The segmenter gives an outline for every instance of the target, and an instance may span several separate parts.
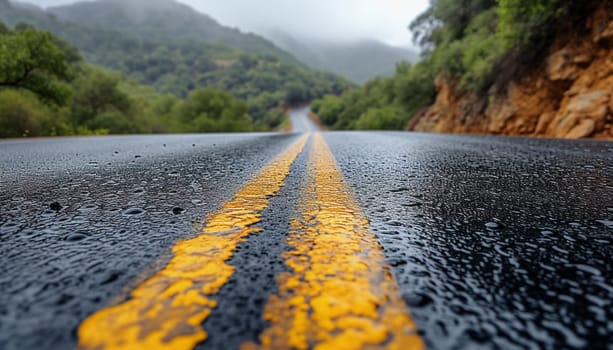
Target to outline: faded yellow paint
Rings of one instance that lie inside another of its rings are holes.
[[[284,254],[284,259],[293,272],[280,274],[277,278],[279,293],[270,297],[263,316],[271,325],[260,336],[260,344],[245,344],[242,349],[314,349],[318,350],[359,349],[423,349],[424,345],[409,314],[375,236],[369,230],[369,222],[351,195],[333,156],[322,137],[318,133],[314,138],[309,163],[310,182],[303,190],[302,215],[292,222],[288,242],[292,249]]]
[[[234,198],[215,213],[208,217],[208,222],[201,235],[195,238],[177,243],[173,248],[174,256],[166,267],[137,287],[125,302],[102,310],[94,314],[82,323],[78,331],[80,349],[141,349],[145,350],[170,349],[191,349],[208,337],[201,325],[217,304],[210,296],[216,294],[234,273],[234,267],[225,262],[232,257],[237,244],[259,229],[251,227],[260,221],[261,212],[268,206],[269,198],[278,193],[290,171],[291,166],[306,144],[308,136],[304,135],[285,152],[278,157],[257,176],[236,194]]]

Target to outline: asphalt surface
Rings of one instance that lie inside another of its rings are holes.
[[[307,116],[310,110],[310,106],[303,107],[291,110],[289,112],[290,119],[292,123],[292,132],[297,133],[304,133],[320,131],[320,128]]]
[[[356,200],[365,213],[425,343],[429,349],[613,349],[613,143],[377,132],[323,134]],[[130,290],[168,263],[174,242],[199,235],[207,216],[222,206],[253,176],[300,137],[300,133],[274,134],[156,136],[48,139],[0,141],[0,349],[69,349],[77,346],[77,326],[92,313],[127,297]],[[256,338],[268,324],[261,318],[268,296],[277,292],[275,275],[289,271],[281,255],[289,249],[285,241],[292,217],[296,216],[308,165],[311,140],[291,167],[285,186],[270,202],[257,226],[264,231],[242,242],[229,262],[236,270],[215,298],[219,304],[203,325],[210,337],[198,349],[233,349]],[[296,112],[294,125],[310,126],[303,112]]]

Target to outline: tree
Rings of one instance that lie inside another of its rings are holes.
[[[499,5],[497,11],[500,18],[498,26],[498,33],[503,42],[506,49],[520,48],[527,52],[535,51],[537,55],[545,53],[557,33],[563,31],[577,33],[585,30],[585,21],[602,2],[598,0],[570,1],[558,0],[499,0]],[[613,4],[609,1],[609,10],[613,9]]]
[[[39,102],[31,93],[5,89],[0,91],[0,137],[11,137],[42,136],[47,135],[51,129],[50,110]]]
[[[466,29],[474,17],[480,13],[497,5],[497,0],[436,0],[431,2],[431,6],[427,10],[411,23],[410,28],[413,32],[415,41],[430,52],[435,48],[463,37]]]
[[[339,97],[332,95],[328,95],[323,98],[314,102],[312,106],[313,110],[318,116],[325,125],[332,126],[336,124],[338,117],[344,109],[343,101]]]
[[[70,96],[70,89],[67,83],[73,78],[73,72],[64,52],[56,43],[54,38],[50,33],[36,30],[31,28],[26,28],[19,31],[10,31],[4,34],[0,34],[0,88],[10,88],[27,90],[35,94],[45,102],[58,105],[64,105]]]
[[[287,102],[291,104],[295,104],[304,102],[308,100],[310,96],[309,95],[308,89],[304,83],[299,81],[291,81],[286,85],[287,97]]]
[[[0,35],[5,35],[10,34],[10,30],[4,23],[0,21]],[[1,5],[1,0],[0,3]]]
[[[218,132],[241,131],[252,131],[253,129],[251,117],[247,113],[248,108],[246,103],[223,91],[209,88],[199,88],[190,93],[181,110],[181,118],[188,128],[186,132]]]
[[[391,106],[380,108],[371,108],[358,119],[356,123],[356,129],[361,130],[401,130],[406,124],[406,119],[398,110]]]
[[[74,83],[74,94],[71,101],[71,120],[74,127],[84,126],[91,129],[107,129],[114,133],[124,133],[137,131],[137,128],[132,124],[131,119],[133,108],[133,103],[129,95],[119,89],[120,76],[91,67],[87,67],[85,72]]]

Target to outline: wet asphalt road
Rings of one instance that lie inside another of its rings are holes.
[[[309,106],[299,108],[288,111],[292,125],[292,132],[297,133],[305,133],[319,131],[319,127],[307,116],[310,110]]]
[[[323,135],[357,201],[366,214],[427,346],[432,349],[613,349],[613,143],[375,132],[365,133],[327,133]],[[76,328],[88,315],[126,296],[132,288],[168,262],[173,242],[199,234],[205,217],[226,202],[251,177],[298,138],[297,134],[204,135],[115,137],[0,142],[0,349],[71,349],[77,344]],[[309,147],[305,148],[293,165],[285,187],[270,202],[259,225],[266,234],[253,235],[241,245],[230,262],[237,270],[216,298],[220,305],[203,324],[211,337],[199,349],[235,348],[247,341],[254,341],[267,324],[261,318],[267,297],[276,291],[275,275],[288,269],[280,255],[289,248],[284,241],[300,195],[299,188],[305,177]]]

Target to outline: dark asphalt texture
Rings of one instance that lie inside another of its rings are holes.
[[[323,134],[359,204],[367,215],[423,337],[430,349],[613,349],[613,143],[379,132],[361,133],[329,133]],[[173,242],[199,234],[205,216],[218,208],[267,163],[299,138],[299,134],[247,134],[81,138],[0,141],[0,349],[70,349],[76,345],[76,326],[91,313],[128,294],[131,288],[167,262]],[[306,178],[309,144],[293,166],[285,188],[270,203],[259,226],[266,231],[242,243],[231,262],[237,271],[218,296],[219,306],[203,324],[211,338],[198,348],[215,349],[234,348],[246,341],[253,341],[267,324],[260,319],[268,296],[276,291],[275,274],[287,269],[280,255],[288,249],[284,240],[300,196],[300,185]]]
[[[2,167],[0,190],[0,349],[71,349],[76,343],[76,328],[82,320],[118,297],[125,297],[129,288],[168,261],[171,246],[179,239],[189,238],[199,233],[206,214],[220,207],[254,174],[297,139],[297,135],[213,135],[206,136],[114,137],[0,142],[0,163]],[[60,211],[51,210],[51,203],[61,205]]]

